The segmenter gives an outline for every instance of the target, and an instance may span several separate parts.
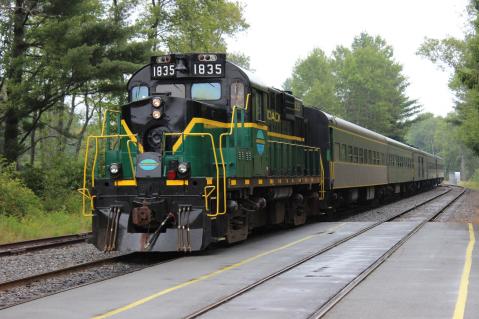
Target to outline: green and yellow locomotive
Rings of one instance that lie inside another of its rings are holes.
[[[230,243],[245,240],[252,229],[267,225],[302,225],[307,218],[339,203],[373,199],[391,193],[403,193],[434,185],[442,180],[440,159],[345,121],[333,117],[314,108],[306,107],[289,92],[268,87],[247,71],[227,61],[225,54],[198,53],[194,54],[173,54],[151,58],[151,63],[136,72],[128,82],[129,103],[118,112],[105,112],[101,135],[88,137],[83,184],[84,214],[93,217],[93,242],[100,249],[107,251],[199,251],[214,242],[223,241]]]

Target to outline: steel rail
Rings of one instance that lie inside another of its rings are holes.
[[[366,278],[414,235],[417,232],[429,222],[436,218],[458,199],[464,195],[466,190],[464,189],[450,201],[431,216],[427,218],[420,223],[378,259],[355,278],[336,294],[331,298],[310,316],[309,319],[317,319],[321,318],[337,304],[359,284]]]
[[[183,318],[187,319],[191,319],[199,317],[224,304],[232,300],[262,284],[285,273],[302,264],[354,238],[386,222],[391,221],[396,218],[427,204],[434,200],[447,194],[453,189],[450,188],[444,192],[413,206],[390,217],[389,217],[365,227],[356,232],[329,245],[275,272],[258,280],[251,284],[235,292],[220,299],[215,302],[192,313]]]
[[[63,268],[56,269],[51,271],[44,272],[37,274],[17,279],[5,282],[0,283],[0,292],[19,286],[28,284],[38,280],[43,280],[47,279],[61,275],[69,274],[75,272],[85,270],[89,268],[119,261],[129,255],[121,255],[117,256],[78,264]]]
[[[90,237],[92,233],[88,232],[89,233],[84,233],[54,237],[37,239],[25,241],[11,243],[5,244],[0,245],[0,257],[3,256],[22,253],[30,251],[40,250],[50,248],[83,242],[84,242]]]

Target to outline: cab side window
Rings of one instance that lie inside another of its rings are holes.
[[[263,122],[264,120],[264,102],[267,100],[263,98],[263,92],[259,91],[260,90],[253,89],[253,107],[254,117],[256,121],[260,121]]]
[[[230,103],[231,107],[235,106],[240,107],[245,107],[245,103],[244,98],[245,100],[244,91],[244,85],[242,82],[238,81],[234,81],[231,85],[230,90]]]

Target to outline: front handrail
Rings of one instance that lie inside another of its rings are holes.
[[[204,187],[204,195],[203,195],[205,199],[205,210],[208,211],[209,209],[209,198],[213,192],[216,188],[216,186],[212,185],[208,185]]]
[[[169,133],[164,133],[165,136],[179,136],[183,139],[184,136],[192,136],[205,137],[205,136],[210,138],[211,145],[212,147],[215,164],[216,174],[216,194],[217,192],[216,201],[216,214],[206,214],[210,217],[218,216],[219,210],[219,167],[215,144],[213,135],[210,133],[196,133],[186,132],[188,133],[182,132],[171,132]]]
[[[87,186],[88,167],[88,163],[90,144],[92,139],[96,140],[95,141],[95,153],[93,161],[91,176],[91,187],[93,188],[95,185],[95,172],[98,155],[98,142],[100,139],[117,138],[131,138],[131,135],[127,134],[117,134],[113,135],[94,135],[88,136],[86,144],[83,172],[83,181],[82,188],[78,189],[78,190],[83,197],[82,202],[82,215],[89,217],[94,215],[91,213],[86,213],[86,200],[89,199],[91,208],[93,211],[93,200],[95,196],[91,195]],[[132,158],[129,147],[128,150],[130,165],[132,168],[134,167]],[[128,148],[128,142],[137,142],[130,140],[126,143]],[[132,174],[135,174],[133,168],[132,170]]]
[[[102,122],[101,131],[101,136],[105,135],[105,132],[106,124],[108,117],[109,113],[112,113],[121,114],[121,111],[107,109],[104,114],[104,117]]]
[[[130,147],[130,143],[136,143],[138,149],[138,145],[137,141],[134,141],[130,139],[131,140],[128,140],[126,144],[129,158],[130,164],[130,166],[132,174],[133,179],[136,179],[136,172],[134,168],[133,160]]]

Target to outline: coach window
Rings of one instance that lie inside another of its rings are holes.
[[[348,158],[349,162],[353,162],[353,147],[349,145],[348,148]]]
[[[231,100],[230,105],[232,106],[243,107],[245,106],[244,85],[241,81],[236,81],[231,84],[230,91],[230,96]]]
[[[334,156],[333,160],[336,161],[340,160],[341,156],[341,154],[340,143],[335,143],[334,150]]]
[[[148,86],[136,86],[131,89],[131,101],[137,101],[141,99],[147,98],[149,95],[149,90]]]
[[[356,164],[358,161],[358,148],[356,147],[354,147],[354,156],[353,160]]]
[[[363,163],[364,157],[363,148],[359,148],[359,163]]]
[[[219,100],[221,97],[221,84],[219,83],[215,82],[213,83],[196,83],[192,84],[191,89],[191,97],[192,99],[201,100]]]
[[[341,148],[342,148],[340,153],[341,157],[340,159],[343,161],[346,161],[347,159],[346,148],[346,144],[341,144]]]
[[[186,97],[185,92],[185,85],[183,84],[160,84],[156,86],[156,94],[163,94],[169,96],[175,97],[184,98]]]

